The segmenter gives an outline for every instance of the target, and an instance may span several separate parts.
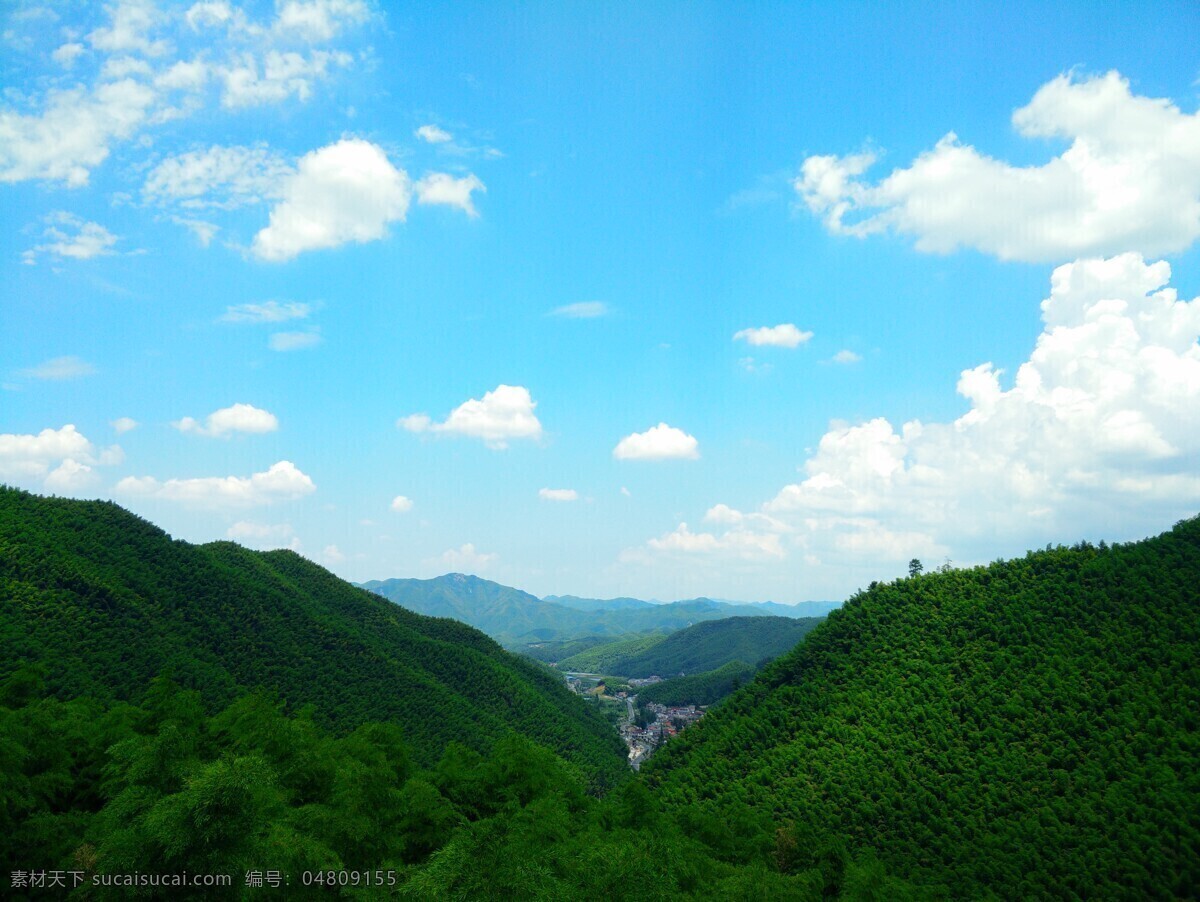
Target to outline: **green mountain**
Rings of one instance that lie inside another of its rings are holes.
[[[1186,898],[1200,888],[1200,518],[1156,538],[1124,546],[1060,548],[989,566],[920,576],[870,588],[848,601],[803,642],[649,761],[644,771],[654,792],[681,814],[703,810],[716,820],[745,809],[768,814],[777,828],[775,858],[782,869],[813,866],[813,850],[839,836],[853,848],[872,848],[889,870],[947,890],[951,898]]]
[[[821,622],[819,618],[793,619],[765,616],[733,617],[702,622],[673,633],[657,641],[652,637],[636,644],[626,643],[598,646],[558,663],[560,670],[580,670],[637,678],[655,675],[665,677],[700,673],[715,670],[734,660],[758,664],[774,658],[789,650]]]
[[[418,762],[431,763],[453,741],[483,751],[514,731],[541,743],[585,771],[597,786],[612,785],[625,777],[622,746],[605,722],[565,688],[560,678],[534,662],[509,654],[482,633],[454,621],[420,616],[346,583],[290,551],[253,552],[226,541],[198,547],[178,540],[113,504],[37,497],[14,489],[0,487],[0,679],[26,661],[45,666],[49,688],[56,696],[136,701],[155,675],[168,672],[183,687],[199,690],[209,709],[226,705],[252,688],[273,692],[293,710],[312,703],[327,727],[346,731],[369,719],[398,723]]]
[[[674,678],[637,690],[638,705],[656,703],[670,706],[685,705],[711,705],[728,696],[738,688],[751,680],[756,672],[754,667],[736,659],[712,671]]]
[[[538,598],[528,593],[474,576],[459,574],[449,574],[433,579],[394,579],[364,582],[361,586],[411,610],[431,616],[454,618],[483,631],[508,647],[597,636],[623,637],[635,634],[678,630],[700,621],[736,616],[765,616],[767,612],[751,605],[734,605],[703,598],[662,604],[653,604],[632,599],[617,599],[611,608],[606,601],[592,605],[591,600],[568,597],[568,605]]]
[[[557,661],[557,666],[560,671],[571,672],[596,673],[615,676],[625,676],[624,662],[630,658],[636,656],[666,640],[668,634],[652,633],[606,642]]]

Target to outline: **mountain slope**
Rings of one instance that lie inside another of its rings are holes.
[[[367,720],[392,720],[400,725],[419,762],[431,763],[452,740],[484,750],[514,730],[542,743],[584,769],[599,786],[623,779],[622,747],[607,725],[540,665],[508,654],[484,635],[459,623],[417,615],[354,587],[290,551],[256,553],[228,542],[197,546],[176,540],[113,504],[44,498],[0,487],[0,680],[24,661],[45,663],[50,687],[58,696],[136,699],[156,674],[167,670],[184,687],[200,689],[208,706],[224,705],[249,688],[267,688],[293,707],[314,703],[332,727],[347,729]]]
[[[701,622],[671,634],[660,641],[649,641],[636,645],[617,644],[596,647],[559,663],[560,669],[587,669],[578,665],[591,664],[602,673],[638,678],[656,675],[664,677],[713,671],[735,660],[757,664],[788,651],[821,621],[817,618],[793,619],[765,616],[735,617]],[[604,663],[597,668],[595,662],[601,659]]]
[[[703,598],[664,604],[642,603],[632,599],[618,599],[614,608],[606,607],[608,603],[570,597],[567,605],[537,598],[525,592],[474,576],[459,574],[448,574],[431,580],[393,579],[362,582],[361,586],[411,610],[432,616],[452,617],[477,628],[510,647],[536,642],[556,641],[595,636],[621,637],[632,634],[682,629],[696,622],[735,616],[766,616],[768,612],[749,605],[731,605]]]
[[[716,814],[745,802],[784,827],[776,846],[781,859],[839,833],[858,847],[870,846],[895,871],[948,887],[953,897],[1153,898],[1190,895],[1200,882],[1200,522],[1194,519],[1157,538],[1130,545],[1049,550],[987,567],[928,575],[874,587],[852,599],[801,644],[652,759],[644,770],[659,795],[676,808],[694,802]]]

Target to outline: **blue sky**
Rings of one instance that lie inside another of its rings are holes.
[[[1200,232],[1199,14],[1193,4],[1058,5],[868,4],[371,4],[363,0],[119,3],[14,3],[3,8],[0,117],[0,479],[40,492],[114,499],[184,539],[294,548],[351,580],[470,571],[536,592],[791,601],[842,597],[870,581],[904,574],[909,558],[972,565],[1050,542],[1144,537],[1200,510],[1200,285],[1195,244]]]

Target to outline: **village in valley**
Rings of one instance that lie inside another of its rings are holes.
[[[597,703],[615,724],[628,749],[628,761],[635,771],[661,746],[704,715],[707,706],[689,705],[668,706],[654,702],[638,705],[636,690],[662,682],[662,678],[657,675],[642,679],[623,679],[587,673],[565,673],[564,677],[572,691]]]

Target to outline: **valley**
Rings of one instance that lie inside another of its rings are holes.
[[[347,584],[292,552],[252,553],[232,543],[189,546],[111,504],[43,498],[6,488],[0,491],[0,754],[5,762],[0,847],[4,860],[96,874],[183,869],[223,872],[386,867],[402,895],[483,897],[542,893],[635,898],[635,888],[658,884],[666,897],[794,898],[1185,897],[1200,883],[1200,720],[1200,519],[1143,542],[1051,548],[985,567],[946,569],[872,585],[820,620],[763,615],[699,620],[676,631],[564,637],[539,647],[570,652],[559,662],[515,655],[469,625],[421,615]],[[605,662],[603,670],[572,670],[578,660]]]

